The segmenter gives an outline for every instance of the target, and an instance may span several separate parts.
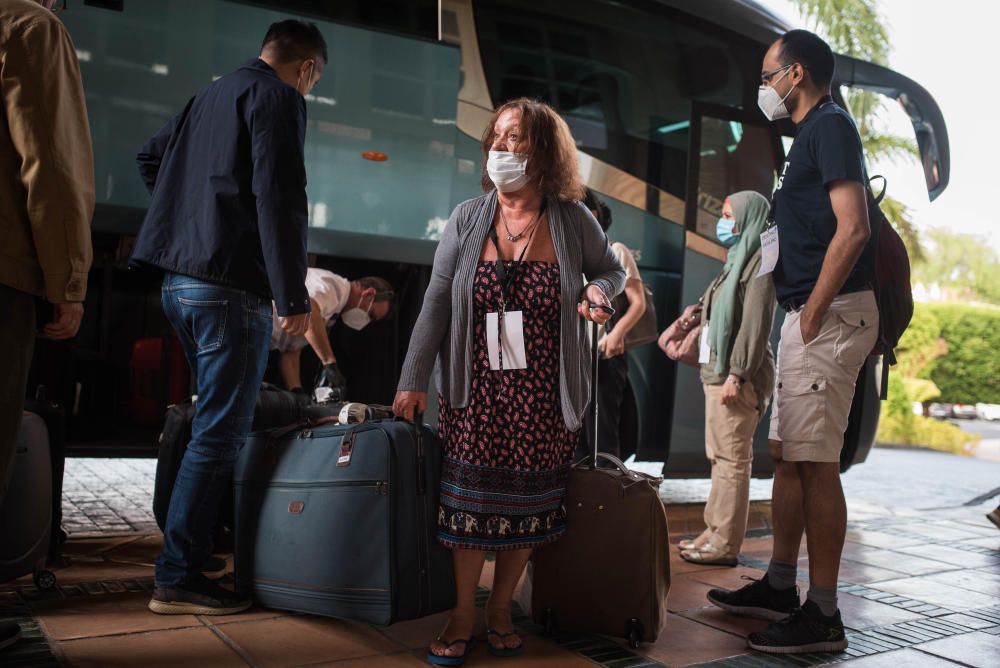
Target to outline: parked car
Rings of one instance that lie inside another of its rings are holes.
[[[997,421],[1000,420],[1000,404],[976,403],[976,412],[978,417],[983,420]]]
[[[936,419],[943,420],[951,416],[951,404],[933,403],[929,405],[928,414],[929,416]]]
[[[951,411],[952,417],[958,419],[976,419],[978,416],[976,406],[965,404],[953,404]]]

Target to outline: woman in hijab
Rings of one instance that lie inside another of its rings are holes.
[[[774,363],[770,340],[776,303],[771,273],[758,277],[761,262],[760,235],[766,228],[770,205],[765,197],[755,191],[742,191],[727,197],[717,227],[718,240],[729,248],[727,261],[702,298],[702,330],[703,340],[700,370],[706,401],[706,454],[712,465],[711,490],[704,514],[706,528],[696,539],[681,542],[681,557],[692,563],[735,566],[743,541],[748,517],[753,435],[773,393]]]

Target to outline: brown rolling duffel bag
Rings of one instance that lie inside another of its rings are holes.
[[[574,466],[570,476],[565,504],[567,515],[567,532],[561,539],[537,549],[533,556],[531,609],[533,618],[550,632],[593,633],[627,638],[633,648],[644,642],[654,642],[665,625],[670,577],[667,516],[657,490],[662,479],[631,471],[617,458],[598,451],[596,429],[591,428],[593,454]],[[591,425],[597,425],[596,385],[598,357],[597,344],[597,323],[593,326],[592,355]],[[612,467],[596,466],[598,461],[610,463]]]

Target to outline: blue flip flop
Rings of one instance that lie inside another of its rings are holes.
[[[524,651],[523,642],[516,647],[509,647],[497,648],[493,643],[488,642],[490,652],[493,656],[502,657],[513,657],[521,655]],[[492,635],[497,637],[503,641],[510,636],[521,635],[515,630],[504,634],[492,629],[487,629],[486,633],[487,639]]]
[[[438,666],[460,666],[465,663],[469,653],[475,643],[475,638],[471,636],[467,639],[459,639],[449,642],[444,641],[440,636],[437,641],[443,643],[449,648],[460,643],[465,643],[465,650],[461,655],[455,656],[440,656],[435,654],[428,648],[427,659],[430,664]]]

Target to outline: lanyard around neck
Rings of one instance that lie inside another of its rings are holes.
[[[519,268],[528,249],[531,245],[535,231],[547,205],[544,199],[528,239],[519,256],[514,262],[513,270],[508,274],[504,265],[504,261],[501,256],[498,237],[495,225],[490,227],[489,236],[495,247],[497,256],[495,263],[496,273],[501,285],[502,296],[501,306],[505,305],[510,296],[510,291]]]

